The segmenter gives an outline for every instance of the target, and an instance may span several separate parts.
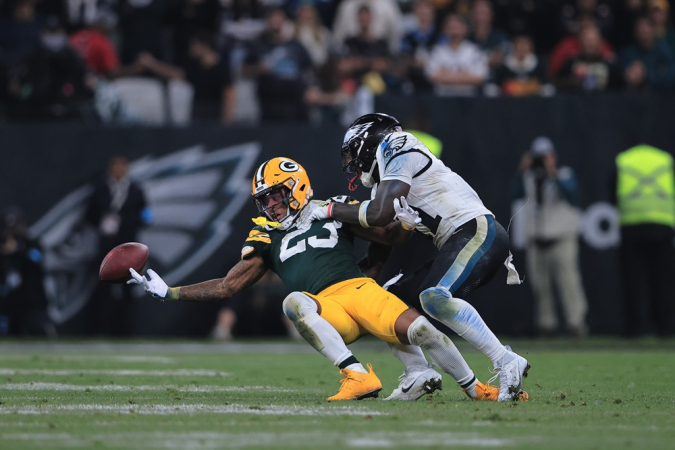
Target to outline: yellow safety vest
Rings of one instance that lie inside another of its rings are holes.
[[[654,223],[675,226],[675,187],[672,156],[666,152],[647,145],[637,145],[617,155],[616,160],[618,173],[617,184],[617,198],[621,225],[629,225],[647,223]]]
[[[404,130],[410,133],[414,136],[428,148],[436,157],[440,159],[442,151],[442,142],[438,139],[426,133],[420,131],[414,130]]]

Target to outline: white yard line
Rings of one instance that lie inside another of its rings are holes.
[[[93,442],[104,442],[109,446],[132,448],[209,449],[215,449],[229,448],[244,448],[248,447],[263,448],[320,448],[322,443],[331,447],[338,446],[342,448],[423,448],[427,447],[436,448],[466,447],[487,448],[514,446],[518,440],[510,439],[500,439],[481,436],[477,433],[425,432],[421,431],[409,432],[367,433],[340,433],[327,431],[319,432],[291,432],[273,433],[261,431],[254,433],[196,432],[179,433],[165,432],[132,432],[109,434],[95,434],[87,436],[79,436],[66,433],[9,433],[2,436],[9,441],[33,441],[45,447],[53,446],[86,447]]]
[[[0,342],[0,354],[16,354],[47,353],[53,356],[64,353],[69,354],[85,353],[94,354],[140,354],[144,353],[153,354],[237,354],[257,353],[280,354],[315,353],[314,349],[303,341],[279,340],[261,343],[233,342],[176,341],[156,342],[131,342],[89,341],[84,340],[79,342]],[[364,343],[359,342],[359,346],[371,346],[379,351],[388,351],[388,347],[379,341]]]
[[[241,414],[264,415],[311,416],[332,416],[339,415],[362,416],[379,416],[388,414],[360,407],[342,406],[327,406],[307,407],[274,405],[256,406],[236,404],[222,405],[190,404],[165,405],[157,404],[150,406],[124,404],[123,405],[82,404],[68,405],[28,405],[12,407],[0,407],[0,414],[15,414],[38,415],[68,412],[88,412],[93,411],[129,414],[160,415],[197,414],[201,413],[214,414]]]
[[[98,354],[57,354],[51,355],[40,355],[40,360],[55,361],[111,361],[127,363],[142,363],[165,364],[176,364],[177,362],[175,358],[163,356],[137,355],[120,355]],[[33,360],[36,356],[32,354],[7,353],[2,355],[3,360],[23,361],[28,360]]]
[[[54,383],[30,382],[28,383],[8,383],[4,384],[0,383],[0,390],[22,391],[103,391],[124,392],[147,391],[158,391],[175,390],[181,392],[246,392],[250,391],[283,392],[297,392],[296,390],[282,389],[270,386],[189,386],[167,385],[79,385]]]
[[[38,375],[61,376],[67,376],[84,374],[89,375],[133,376],[151,376],[158,377],[181,376],[209,376],[207,377],[227,376],[231,375],[230,373],[212,370],[202,369],[186,369],[164,370],[151,370],[115,369],[106,370],[84,369],[59,369],[55,370],[47,369],[28,369],[6,368],[0,367],[0,375]]]

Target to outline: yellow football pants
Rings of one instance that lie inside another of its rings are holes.
[[[395,331],[395,323],[399,316],[410,307],[397,297],[385,290],[370,278],[355,278],[338,283],[327,288],[316,295],[303,292],[317,301],[321,306],[321,316],[329,322],[339,333],[346,344],[350,344],[363,335],[369,333],[380,339],[390,343],[400,343]]]

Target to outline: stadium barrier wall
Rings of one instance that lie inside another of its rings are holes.
[[[344,130],[343,126],[269,125],[253,128],[225,128],[195,125],[185,128],[134,128],[88,127],[70,124],[0,124],[1,175],[0,180],[0,206],[17,205],[24,209],[33,235],[41,239],[45,247],[51,315],[58,323],[61,334],[78,334],[83,319],[83,305],[94,300],[89,298],[99,261],[92,261],[88,231],[79,222],[92,181],[103,174],[108,160],[114,155],[126,155],[132,162],[132,175],[147,191],[156,221],[138,237],[151,247],[151,265],[172,284],[183,284],[223,276],[236,261],[257,210],[249,199],[251,174],[260,162],[275,156],[289,156],[307,168],[317,198],[349,193],[361,200],[369,196],[364,187],[351,194],[340,168],[339,150]],[[444,142],[442,160],[465,178],[475,189],[505,227],[510,224],[516,265],[525,276],[521,225],[511,218],[517,207],[508,199],[508,187],[522,155],[533,138],[543,135],[550,137],[558,150],[560,164],[572,166],[578,174],[583,211],[581,261],[584,284],[589,301],[589,322],[592,333],[613,334],[621,330],[621,306],[616,258],[618,231],[614,209],[606,203],[609,193],[608,178],[616,154],[640,140],[672,152],[675,147],[675,96],[604,96],[513,99],[441,99],[434,97],[379,97],[377,110],[397,116],[405,124],[423,108],[430,118],[429,132]],[[134,320],[136,334],[150,336],[199,336],[208,333],[220,305],[163,304],[136,292]],[[528,285],[506,286],[506,272],[468,297],[496,333],[525,336],[533,332],[532,298]],[[395,252],[381,278],[385,279],[401,270],[407,271],[433,256],[434,246],[420,236]]]

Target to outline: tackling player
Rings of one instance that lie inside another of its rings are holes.
[[[222,278],[182,287],[169,287],[153,270],[148,270],[149,279],[130,269],[133,278],[128,283],[143,284],[147,293],[166,300],[211,301],[227,299],[259,280],[268,269],[276,272],[292,292],[283,302],[283,310],[303,337],[318,351],[341,369],[342,385],[339,392],[327,400],[354,400],[377,396],[383,385],[369,366],[365,369],[346,346],[368,332],[396,347],[405,366],[422,362],[429,369],[422,352],[408,344],[418,346],[427,351],[434,363],[458,382],[470,398],[478,400],[497,400],[498,389],[479,382],[449,338],[441,333],[424,317],[362,273],[355,260],[353,238],[357,236],[382,242],[401,242],[410,236],[395,222],[387,228],[366,229],[345,225],[334,219],[316,221],[298,220],[320,206],[310,201],[313,194],[307,173],[298,163],[286,158],[274,158],[261,165],[254,176],[252,196],[260,211],[266,216],[254,220],[258,225],[251,230],[242,250],[242,259]],[[440,375],[421,384],[404,387],[405,391],[414,388],[415,399],[440,387]],[[345,201],[346,196],[330,199],[329,204]]]
[[[371,188],[371,199],[358,205],[344,204],[332,204],[317,208],[312,213],[310,220],[334,219],[346,224],[359,224],[363,227],[384,226],[397,217],[403,225],[421,232],[432,238],[439,251],[434,260],[406,279],[415,284],[422,308],[431,316],[443,323],[471,343],[489,357],[500,380],[499,401],[517,399],[522,387],[522,377],[527,375],[530,366],[526,360],[501,344],[472,305],[460,298],[489,281],[503,263],[509,270],[508,283],[521,283],[511,261],[508,235],[467,182],[438,160],[414,135],[402,131],[401,124],[393,116],[377,113],[362,116],[351,125],[344,136],[342,147],[343,170],[350,179],[350,189],[355,190],[358,180],[366,187]]]

